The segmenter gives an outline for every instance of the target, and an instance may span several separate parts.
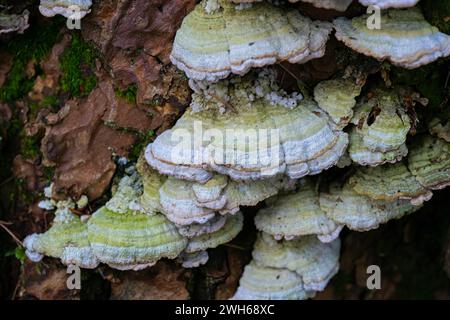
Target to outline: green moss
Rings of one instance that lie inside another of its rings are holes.
[[[60,57],[60,66],[63,74],[61,80],[61,87],[63,91],[67,92],[76,97],[85,96],[89,94],[97,84],[97,78],[94,73],[96,57],[98,57],[98,53],[94,46],[84,41],[78,33],[73,33],[72,40],[70,45]]]
[[[129,86],[124,90],[117,89],[116,88],[115,93],[117,97],[125,99],[127,102],[132,103],[136,103],[136,99],[137,91],[138,88],[136,84],[134,84]]]
[[[54,96],[45,96],[41,103],[42,108],[43,107],[49,107],[54,108],[58,106],[59,105],[59,101],[58,97]]]
[[[134,144],[129,153],[129,157],[128,158],[132,161],[137,161],[137,160],[144,149],[148,144],[151,140],[151,138],[155,136],[155,132],[153,130],[149,130],[148,132],[139,136],[139,140]]]
[[[15,36],[6,46],[6,50],[14,56],[13,62],[5,83],[0,89],[0,100],[7,102],[13,101],[27,94],[32,88],[34,84],[35,78],[38,74],[32,76],[28,76],[25,71],[28,63],[32,61],[36,67],[42,59],[47,55],[53,46],[59,40],[59,31],[63,20],[59,19],[54,19],[50,25],[46,26],[37,26],[29,29],[22,35]]]
[[[41,154],[40,147],[42,135],[41,134],[37,134],[33,136],[28,136],[23,132],[22,131],[21,137],[20,152],[22,156],[26,159],[34,159],[40,156]]]
[[[412,70],[407,70],[396,67],[391,67],[391,71],[393,83],[411,86],[416,88],[418,92],[429,100],[425,116],[439,116],[444,119],[449,119],[450,113],[446,103],[450,98],[450,90],[447,86],[448,79],[447,81],[450,60],[447,59]]]
[[[450,1],[424,0],[420,2],[423,9],[424,14],[427,20],[433,25],[439,28],[440,31],[450,34]]]
[[[48,182],[51,182],[53,179],[55,172],[55,168],[53,167],[44,167],[42,168],[44,175],[44,176]]]
[[[5,257],[11,257],[13,256],[23,264],[25,260],[26,256],[25,252],[25,248],[21,247],[22,246],[17,246],[16,248],[5,253]]]

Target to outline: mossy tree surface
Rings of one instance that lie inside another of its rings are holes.
[[[97,84],[97,78],[94,72],[96,59],[98,55],[98,53],[94,46],[84,41],[78,33],[74,33],[72,36],[71,44],[60,57],[60,65],[63,75],[61,81],[61,86],[62,90],[69,93],[75,97],[85,96],[89,94]]]

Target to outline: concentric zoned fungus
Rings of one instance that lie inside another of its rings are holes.
[[[187,238],[193,238],[198,237],[204,234],[209,234],[217,231],[224,227],[224,226],[227,221],[228,216],[224,216],[222,215],[216,214],[213,218],[202,224],[197,223],[193,223],[188,225],[178,225],[178,230],[181,235]]]
[[[314,183],[309,180],[300,180],[303,182],[295,193],[277,196],[266,208],[260,209],[255,218],[255,222],[257,229],[273,236],[278,240],[283,238],[290,240],[298,236],[311,235],[318,235],[320,239],[325,240],[328,242],[333,240],[339,235],[340,227],[327,217],[326,213],[319,207],[319,196]]]
[[[140,197],[140,207],[145,213],[150,214],[162,212],[162,208],[160,202],[160,189],[167,178],[159,173],[148,165],[143,155],[141,155],[138,160],[136,166],[137,171],[140,176],[142,181],[143,191]]]
[[[408,158],[408,168],[419,182],[425,187],[434,190],[442,189],[450,185],[450,152],[449,143],[443,139],[429,135],[423,135],[415,138],[411,146]]]
[[[65,265],[74,264],[84,268],[94,268],[98,266],[99,262],[91,249],[88,239],[88,231],[86,223],[70,210],[76,207],[72,201],[62,201],[57,204],[57,208],[51,228],[46,232],[42,234],[33,234],[24,239],[24,244],[27,256],[33,261],[40,261],[44,255],[61,259]]]
[[[329,115],[339,128],[344,128],[349,123],[353,116],[353,109],[357,103],[355,99],[360,93],[361,87],[349,79],[334,79],[320,82],[314,89],[314,100],[318,103],[319,107]]]
[[[220,228],[211,232],[207,232],[197,235],[190,239],[184,252],[181,256],[181,258],[185,267],[195,267],[208,261],[206,250],[211,248],[215,248],[230,241],[237,236],[243,227],[243,216],[241,212],[236,213],[236,214],[226,217],[226,223]],[[204,252],[206,253],[197,254],[197,253]]]
[[[314,296],[316,291],[322,291],[329,281],[337,272],[339,268],[339,262],[340,240],[327,244],[323,244],[314,237],[308,236],[292,241],[284,241],[278,242],[269,235],[262,233],[258,235],[253,252],[253,260],[246,267],[240,280],[240,284],[233,298],[234,299],[306,299]]]
[[[117,190],[110,201],[106,205],[95,212],[88,222],[88,238],[95,255],[100,261],[114,268],[122,270],[139,270],[152,265],[162,258],[176,258],[185,248],[188,241],[177,232],[176,226],[169,221],[161,214],[148,215],[139,210],[138,199],[140,192],[139,177],[135,174],[130,176],[125,176],[120,182]]]
[[[353,127],[350,132],[349,137],[350,142],[349,143],[348,153],[352,161],[358,164],[366,166],[368,165],[372,166],[376,166],[381,165],[387,163],[394,163],[399,161],[408,154],[408,149],[405,144],[401,145],[398,149],[386,152],[377,151],[373,151],[366,147],[363,141],[363,137],[358,131],[356,127]]]
[[[214,217],[216,213],[223,214],[232,214],[238,211],[240,206],[254,206],[260,202],[278,193],[280,189],[289,186],[289,182],[275,178],[250,182],[238,182],[230,180],[227,176],[219,175],[214,175],[209,181],[203,184],[181,180],[169,177],[160,190],[160,197],[162,212],[173,222],[178,225],[189,225],[193,223],[204,223]]]
[[[41,14],[47,17],[52,17],[59,14],[67,18],[80,19],[90,12],[90,8],[92,5],[92,0],[40,0],[39,11],[40,9]]]
[[[374,200],[368,197],[361,195],[354,191],[348,183],[344,184],[343,186],[338,183],[332,183],[327,191],[321,190],[319,199],[321,208],[327,213],[328,217],[338,224],[347,226],[349,229],[357,231],[366,231],[377,228],[382,224],[394,219],[398,219],[419,209],[421,207],[412,205],[410,200],[399,200],[391,202],[379,200]]]
[[[400,96],[397,90],[394,89],[390,90],[376,90],[367,98],[360,101],[355,109],[355,113],[351,121],[355,126],[351,133],[349,150],[349,154],[353,161],[363,165],[378,165],[388,162],[394,162],[399,160],[405,153],[406,146],[405,145],[406,137],[411,127],[411,119],[403,108]]]
[[[195,113],[191,108],[181,117],[173,128],[162,133],[146,150],[145,155],[147,162],[161,173],[177,177],[177,178],[205,183],[214,176],[211,170],[229,176],[235,180],[249,180],[266,179],[282,173],[293,179],[299,178],[309,174],[317,174],[336,164],[344,152],[348,142],[347,134],[335,128],[328,116],[318,108],[315,102],[308,100],[301,101],[288,108],[277,99],[272,101],[266,95],[261,97],[253,96],[253,102],[246,104],[238,104],[222,113],[218,104],[223,104],[210,99],[207,103],[212,106]],[[236,90],[231,90],[230,103],[243,99],[239,87],[247,87],[246,80],[232,84]]]
[[[291,241],[277,241],[267,234],[261,233],[258,237],[252,254],[254,260],[257,264],[280,269],[287,269],[296,273],[302,277],[305,290],[318,291],[323,291],[329,281],[338,271],[339,267],[340,245],[340,240],[337,239],[329,243],[322,243],[316,237],[310,236],[301,237]]]
[[[329,9],[330,9],[343,12],[346,11],[349,6],[352,2],[354,0],[290,0],[288,1],[293,3],[301,1],[302,2],[309,3],[318,8]]]
[[[418,8],[404,9],[406,10],[394,9],[385,10],[381,12],[380,23],[380,28],[369,29],[366,24],[370,16],[366,15],[349,20],[342,17],[338,18],[333,22],[336,30],[336,37],[354,50],[365,55],[374,57],[380,60],[388,60],[395,65],[410,69],[419,67],[435,61],[436,59],[450,55],[450,36],[440,32],[437,28],[432,26],[426,21]]]
[[[18,15],[14,14],[5,14],[0,12],[0,35],[13,32],[22,33],[30,26],[28,22],[29,18],[29,10],[24,10],[23,14]]]
[[[315,292],[309,292],[304,289],[302,278],[297,273],[284,269],[277,269],[259,265],[252,260],[245,268],[240,280],[239,286],[235,294],[232,299],[237,300],[305,300],[314,296]]]
[[[381,9],[392,8],[403,8],[412,7],[416,5],[419,1],[420,0],[359,0],[360,3],[366,6],[377,6]]]
[[[232,73],[242,75],[249,71],[253,67],[260,67],[286,60],[292,63],[303,63],[311,59],[321,57],[324,53],[327,40],[332,28],[328,22],[312,21],[308,18],[301,15],[298,11],[279,8],[265,2],[257,3],[247,7],[239,9],[236,5],[227,0],[218,0],[214,5],[210,5],[210,1],[204,1],[197,5],[193,12],[186,16],[175,38],[171,57],[171,61],[179,68],[184,71],[189,78],[200,80],[215,81],[225,78]]]
[[[372,199],[379,200],[384,200],[390,202],[402,199],[411,200],[411,204],[418,205],[432,198],[432,192],[427,189],[419,183],[403,162],[376,167],[362,167],[357,169],[354,175],[351,176],[348,182],[351,187],[359,194],[364,195]]]

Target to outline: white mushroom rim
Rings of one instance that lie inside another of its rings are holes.
[[[193,132],[183,128],[177,128],[173,130],[171,137],[171,142],[175,144],[171,151],[171,160],[175,163],[185,163],[189,162],[200,166],[204,163],[213,163],[217,165],[232,166],[237,164],[260,168],[262,175],[273,175],[273,171],[278,172],[280,167],[284,165],[280,155],[282,151],[282,142],[280,136],[280,130],[276,128],[259,128],[255,129],[227,128],[209,127],[205,126],[203,122],[199,121],[194,121]]]

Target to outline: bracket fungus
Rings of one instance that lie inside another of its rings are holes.
[[[381,25],[379,29],[369,29],[367,23],[369,16],[365,15],[351,19],[341,17],[334,20],[334,25],[336,32],[336,38],[341,41],[354,50],[365,55],[373,57],[379,60],[389,60],[392,64],[409,69],[413,69],[432,62],[442,57],[446,57],[450,55],[450,36],[440,32],[437,28],[428,23],[421,12],[418,8],[412,8],[408,9],[391,9],[382,11],[380,19]]]
[[[56,15],[61,15],[67,18],[77,20],[81,19],[90,12],[90,8],[92,5],[92,0],[40,0],[39,11],[40,9],[41,14],[47,17],[52,17]]]
[[[359,194],[364,195],[372,199],[392,202],[401,199],[411,200],[412,205],[419,205],[432,198],[432,192],[423,186],[418,181],[403,163],[399,163],[374,167],[364,167],[358,168],[354,174],[349,179],[348,184]]]
[[[343,12],[346,11],[349,6],[353,1],[354,0],[287,0],[291,3],[296,3],[301,2],[308,3],[314,6],[315,7],[325,9],[334,10]],[[237,3],[250,3],[264,1],[262,0],[231,0],[232,2]]]
[[[370,93],[368,97],[362,99],[356,106],[352,120],[354,127],[351,131],[350,138],[349,154],[353,161],[359,164],[375,166],[388,162],[393,163],[399,160],[407,154],[407,149],[405,144],[407,135],[411,128],[411,119],[402,105],[401,97],[399,91],[395,89],[386,90],[382,89],[377,89]]]
[[[432,190],[437,190],[442,189],[450,185],[450,150],[448,142],[441,138],[429,135],[423,135],[415,138],[411,146],[408,158],[408,168],[417,180],[425,187]]]
[[[70,211],[76,207],[72,201],[68,200],[58,202],[54,220],[52,225],[48,231],[42,234],[33,234],[26,237],[23,242],[26,249],[26,253],[29,259],[36,262],[40,261],[44,255],[56,258],[60,258],[62,263],[67,265],[74,264],[84,268],[96,268],[100,262],[95,256],[90,246],[88,239],[88,230],[86,222]]]
[[[353,1],[354,0],[289,0],[289,2],[296,3],[294,2],[299,2],[299,1],[312,4],[313,6],[318,8],[334,10],[342,12],[346,11],[347,9]]]
[[[312,235],[317,235],[323,242],[330,242],[337,238],[341,229],[335,222],[329,219],[324,211],[320,208],[319,201],[319,195],[313,182],[309,180],[300,180],[301,184],[298,191],[291,193],[279,196],[270,202],[267,207],[259,210],[255,217],[255,224],[257,229],[271,235],[278,240],[284,239],[291,240],[299,236]]]
[[[333,276],[337,273],[339,266],[340,243],[339,239],[327,244],[322,243],[312,236],[303,237],[290,241],[277,241],[267,234],[260,233],[257,238],[252,255],[253,259],[245,269],[233,299],[306,299],[314,296],[316,291],[322,291]]]
[[[300,276],[294,272],[284,269],[277,269],[259,265],[252,260],[245,268],[240,280],[238,289],[232,298],[234,300],[305,300],[314,296],[315,292],[306,291],[304,288],[303,282]]]
[[[314,89],[314,99],[318,104],[318,106],[328,114],[336,125],[341,129],[347,126],[353,116],[353,109],[356,104],[355,98],[361,93],[361,86],[348,79],[334,79],[320,82]]]
[[[138,200],[139,196],[139,178],[135,172],[133,175],[122,178],[115,193],[110,201],[92,215],[88,222],[88,238],[95,256],[102,262],[114,268],[121,270],[139,270],[154,265],[160,258],[176,258],[185,248],[188,241],[178,233],[176,226],[169,221],[161,214],[156,213],[149,215],[139,210]]]
[[[177,225],[179,233],[183,236],[189,239],[193,238],[198,237],[204,234],[209,234],[217,231],[223,228],[229,216],[225,216],[216,214],[213,218],[202,224],[198,223],[194,223],[187,225]]]
[[[22,14],[10,14],[0,13],[0,35],[3,34],[14,32],[21,34],[29,27],[29,14],[30,14],[28,10],[24,10]]]
[[[303,100],[297,103],[291,108],[286,108],[282,103],[269,101],[264,97],[254,97],[250,105],[240,105],[223,113],[215,106],[195,112],[192,107],[185,112],[172,129],[166,131],[157,137],[155,141],[148,146],[145,152],[145,158],[150,165],[161,173],[181,179],[205,183],[213,177],[212,171],[229,176],[234,180],[243,181],[265,179],[284,173],[293,180],[308,175],[317,174],[335,165],[345,151],[348,143],[347,134],[337,129],[325,113],[311,100]],[[239,90],[233,90],[232,101],[241,99]],[[244,81],[229,85],[248,87]],[[219,104],[210,99],[209,104]]]
[[[139,203],[141,208],[145,213],[150,214],[161,212],[162,210],[160,202],[160,189],[168,177],[159,174],[157,171],[152,169],[146,162],[142,154],[138,160],[136,164],[136,169],[139,174],[142,182],[142,193],[140,197]]]
[[[367,166],[376,166],[381,165],[387,163],[394,163],[399,161],[408,154],[408,149],[406,144],[402,144],[399,148],[386,152],[377,151],[373,151],[366,147],[363,141],[363,137],[358,131],[356,127],[355,127],[350,130],[349,137],[349,141],[348,154],[352,161],[360,165]]]
[[[205,232],[190,238],[186,248],[181,256],[184,266],[194,267],[207,262],[208,258],[206,250],[209,249],[218,247],[218,246],[229,242],[236,237],[243,227],[243,216],[241,212],[239,212],[231,216],[226,216],[226,221],[222,227],[217,230],[213,230],[212,232]]]
[[[420,0],[359,0],[360,3],[365,6],[376,6],[380,8],[380,9],[395,8],[403,8],[412,7],[416,5],[419,1]]]
[[[366,231],[378,228],[380,224],[383,224],[393,219],[398,219],[419,209],[421,207],[412,205],[410,200],[396,200],[391,202],[380,200],[375,200],[363,195],[359,194],[347,183],[342,184],[335,182],[330,184],[329,188],[320,192],[319,200],[321,208],[326,212],[328,217],[336,223],[347,227],[352,230],[359,231]]]
[[[323,56],[325,50],[325,46],[332,28],[328,22],[312,21],[308,18],[303,16],[296,10],[282,9],[265,2],[255,3],[248,7],[239,9],[236,5],[227,0],[218,0],[216,6],[212,6],[217,10],[206,10],[204,6],[209,5],[209,1],[203,1],[189,14],[185,18],[175,37],[171,58],[172,63],[185,72],[189,78],[213,82],[227,77],[232,73],[242,75],[246,73],[253,67],[260,67],[282,61],[288,61],[292,63],[303,63],[309,60]]]
[[[329,281],[339,270],[340,240],[337,239],[329,243],[323,243],[313,236],[307,236],[289,241],[285,240],[281,241],[276,240],[267,234],[261,232],[255,243],[252,255],[255,262],[261,265],[280,269],[284,268],[294,272],[301,276],[306,290],[313,291],[323,291]]]
[[[196,223],[202,224],[215,217],[216,214],[233,214],[237,212],[240,206],[254,206],[260,202],[278,193],[279,190],[289,186],[290,182],[285,182],[286,179],[276,178],[251,182],[239,182],[230,180],[227,176],[219,175],[215,175],[209,181],[203,184],[181,180],[169,177],[159,191],[161,200],[162,212],[174,223],[181,226]]]

